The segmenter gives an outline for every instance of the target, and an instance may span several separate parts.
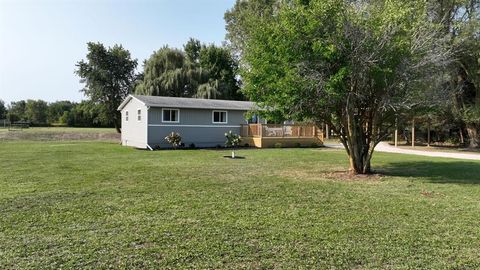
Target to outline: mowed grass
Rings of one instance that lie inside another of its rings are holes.
[[[368,179],[335,179],[335,171],[344,170],[347,165],[344,151],[324,149],[270,149],[237,151],[246,159],[232,160],[223,158],[229,151],[207,150],[145,151],[122,147],[114,143],[96,142],[44,142],[11,141],[0,143],[0,269],[70,269],[84,268],[97,269],[114,268],[255,269],[262,268],[291,269],[326,268],[351,269],[480,269],[480,162],[426,158],[415,156],[376,153],[373,164],[385,176]]]

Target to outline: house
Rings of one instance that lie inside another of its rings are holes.
[[[165,140],[165,137],[172,132],[179,133],[185,146],[193,144],[197,147],[214,147],[219,145],[223,146],[225,142],[225,132],[231,131],[243,137],[242,144],[259,147],[271,147],[279,140],[286,146],[292,146],[300,144],[309,144],[314,143],[321,144],[322,140],[316,127],[311,125],[267,125],[265,121],[257,117],[247,120],[247,112],[256,109],[255,103],[247,101],[239,101],[153,96],[129,95],[118,108],[121,113],[121,119],[122,132],[121,137],[122,145],[135,147],[152,149],[158,147],[171,147]]]

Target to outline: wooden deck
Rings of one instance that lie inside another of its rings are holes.
[[[248,144],[260,148],[277,147],[279,146],[284,147],[307,146],[311,146],[312,144],[321,145],[323,144],[323,132],[317,126],[311,125],[289,125],[267,124],[246,124],[241,126],[242,144]]]

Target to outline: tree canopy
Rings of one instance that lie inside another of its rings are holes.
[[[107,48],[101,43],[88,42],[88,50],[86,61],[82,60],[77,63],[77,67],[76,74],[81,78],[81,82],[85,83],[85,87],[81,90],[91,101],[100,105],[102,111],[114,125],[118,132],[120,132],[120,113],[116,110],[120,104],[132,90],[136,78],[135,71],[137,64],[137,60],[131,58],[130,52],[119,45]]]
[[[145,61],[144,66],[143,77],[137,86],[135,92],[138,94],[183,97],[191,97],[225,99],[242,99],[243,97],[239,90],[239,83],[236,76],[237,70],[237,66],[228,48],[202,44],[198,40],[191,38],[184,46],[184,50],[175,49],[166,46],[153,53],[149,59]]]
[[[251,1],[267,7],[265,13],[258,9],[241,9],[241,24],[235,25],[240,20],[231,20],[228,29],[236,29],[229,32],[230,41],[240,47],[242,62],[241,76],[244,82],[244,92],[249,98],[263,106],[274,109],[290,119],[320,121],[328,123],[339,136],[349,156],[350,170],[354,173],[367,173],[371,172],[370,161],[376,144],[386,137],[394,124],[395,114],[402,110],[439,100],[445,95],[440,90],[445,80],[443,73],[450,57],[445,39],[438,27],[428,16],[427,7],[422,1],[359,1],[326,0],[322,1],[290,1],[265,4],[264,1]],[[237,11],[233,10],[226,14],[232,19]],[[243,4],[238,0],[236,7]],[[431,74],[438,74],[433,80]]]

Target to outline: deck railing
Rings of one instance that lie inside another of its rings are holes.
[[[318,133],[316,126],[312,125],[296,125],[266,124],[242,124],[241,127],[241,131],[240,135],[243,137],[266,137],[283,138],[287,137],[298,138],[307,138],[316,137]]]

